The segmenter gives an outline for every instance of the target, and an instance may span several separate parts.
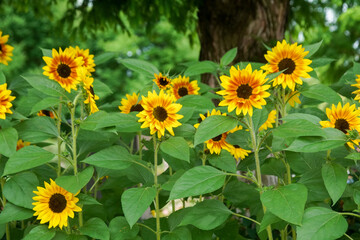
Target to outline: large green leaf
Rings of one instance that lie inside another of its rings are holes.
[[[126,217],[118,216],[120,217],[113,218],[110,223],[109,226],[111,240],[117,240],[132,239],[136,237],[139,231],[139,227],[140,226],[136,225],[131,228],[125,218]]]
[[[116,53],[114,52],[104,52],[100,54],[98,54],[94,57],[94,61],[97,67],[98,66],[102,64],[105,63],[110,60],[116,56]]]
[[[308,58],[318,51],[318,50],[322,44],[323,40],[321,40],[321,41],[310,45],[304,46],[303,46],[305,49],[305,51],[309,51],[309,52],[306,56],[306,58]]]
[[[209,98],[199,95],[187,95],[183,97],[182,97],[176,101],[184,107],[196,108],[194,109],[198,111],[202,111],[205,113],[207,110],[215,108],[214,104],[213,103]]]
[[[261,195],[261,201],[267,209],[275,215],[284,220],[293,224],[300,225],[302,218],[307,197],[307,188],[301,184],[296,183],[284,186],[275,189],[269,190],[265,192]]]
[[[266,229],[268,225],[269,226],[271,224],[281,221],[281,219],[277,217],[277,216],[273,214],[269,211],[266,211],[266,213],[264,215],[263,219],[262,219],[260,227],[258,231],[259,233]]]
[[[159,70],[152,64],[148,62],[142,60],[136,59],[118,59],[118,62],[122,63],[126,67],[133,71],[143,74],[149,77],[154,77],[154,73],[158,74],[159,72]]]
[[[31,172],[23,172],[25,173],[20,173],[12,177],[6,182],[4,186],[3,193],[7,200],[19,206],[31,209],[35,206],[32,205],[33,202],[32,197],[34,197],[33,191],[37,189],[39,182],[35,174]]]
[[[130,225],[130,229],[134,225],[150,205],[154,199],[156,195],[156,189],[151,187],[148,187],[144,188],[134,188],[126,190],[123,194],[121,198],[121,202],[123,211],[126,219]]]
[[[308,202],[312,202],[317,201],[319,202],[324,200],[330,198],[325,186],[323,180],[321,176],[321,168],[316,169],[308,170],[307,172],[303,173],[298,183],[304,184],[307,187],[308,191]]]
[[[35,227],[22,239],[25,240],[46,240],[53,239],[54,235],[55,237],[56,231],[53,229],[48,229],[48,227],[44,225],[40,225]]]
[[[342,101],[341,98],[338,93],[337,94],[334,90],[327,86],[320,84],[315,84],[301,90],[301,94],[305,96],[306,97],[315,99],[332,104],[337,104],[337,103]]]
[[[18,135],[17,131],[13,128],[6,128],[0,130],[0,154],[1,154],[8,157],[12,155],[16,150],[17,143],[18,139]]]
[[[185,139],[182,137],[171,137],[165,141],[160,144],[160,150],[165,153],[175,158],[189,162],[190,160],[190,155],[189,146]]]
[[[320,118],[311,114],[301,113],[291,113],[293,114],[289,114],[282,118],[282,120],[287,121],[301,119],[306,120],[313,123],[314,124],[320,124],[318,123],[322,120]]]
[[[313,59],[311,65],[312,68],[315,68],[327,65],[335,61],[336,61],[336,59],[328,58],[316,58],[318,59]]]
[[[129,167],[135,162],[136,158],[136,156],[131,155],[124,147],[120,146],[112,146],[110,147],[102,150],[92,155],[84,160],[82,161],[84,162],[95,166],[100,167],[111,169],[118,170],[124,169]]]
[[[179,227],[170,232],[161,239],[163,240],[191,240],[192,238],[191,233],[187,227]]]
[[[217,200],[205,200],[197,204],[189,210],[182,220],[180,225],[184,225],[191,224],[200,229],[205,230],[210,230],[215,228],[219,226],[226,221],[227,218],[231,215],[231,211],[221,202]]]
[[[24,220],[29,218],[33,216],[34,212],[35,211],[31,210],[14,205],[9,202],[8,201],[5,205],[4,209],[1,211],[0,216],[0,224],[8,223],[8,222],[20,220]]]
[[[224,184],[226,173],[225,173],[214,168],[209,166],[199,166],[189,170],[182,175],[176,182],[171,191],[169,199],[170,200],[203,194],[209,193],[214,191],[220,188]]]
[[[221,155],[213,154],[209,155],[208,159],[210,164],[213,166],[218,168],[229,172],[236,173],[236,161],[235,159],[228,151],[222,150],[220,154]]]
[[[342,195],[345,190],[347,183],[348,176],[347,171],[345,168],[340,165],[336,163],[327,163],[323,165],[322,170],[322,177],[326,188],[329,194],[333,201],[333,205],[335,204]]]
[[[22,76],[32,87],[47,95],[57,97],[64,95],[65,90],[60,86],[60,84],[53,80],[51,80],[42,75],[27,74],[27,75]]]
[[[184,73],[184,76],[188,77],[189,76],[193,76],[202,74],[207,73],[212,73],[216,71],[218,66],[217,65],[217,64],[211,61],[202,61],[193,64],[186,69]]]
[[[294,120],[290,120],[281,125],[275,129],[273,131],[274,136],[282,138],[296,137],[305,136],[324,136],[324,132],[319,125],[315,125],[315,124],[309,121],[302,119],[298,119]]]
[[[76,176],[62,176],[58,177],[55,181],[58,185],[62,187],[68,191],[74,194],[75,194],[79,191],[89,182],[92,177],[94,172],[94,168],[90,166],[85,169],[77,174]]]
[[[228,116],[217,115],[213,115],[208,117],[200,123],[200,124],[195,134],[194,140],[194,144],[195,146],[206,141],[219,135],[225,132],[229,131],[233,129],[237,126],[238,122],[235,118]]]
[[[236,47],[234,48],[233,48],[228,51],[221,57],[220,61],[220,65],[227,65],[231,63],[235,58],[237,54],[237,47]]]
[[[304,215],[302,225],[297,227],[297,240],[332,240],[340,238],[347,230],[348,225],[344,217],[339,213],[327,208],[319,207],[313,207],[306,209]]]
[[[58,136],[58,132],[55,123],[54,119],[47,117],[38,116],[38,117],[31,118],[24,121],[14,127],[17,129],[20,138],[24,140],[28,141],[32,143],[39,142],[46,140],[53,137],[57,137]]]
[[[81,234],[86,235],[92,238],[103,240],[108,240],[110,239],[110,235],[109,230],[107,226],[103,220],[99,218],[95,217],[90,219],[79,229]]]
[[[61,101],[60,102],[60,98],[47,97],[47,98],[42,99],[42,100],[34,105],[31,110],[31,114],[33,113],[40,112],[38,111],[46,109],[48,108],[57,106]]]
[[[48,162],[54,157],[54,154],[36,146],[27,146],[14,153],[9,159],[6,163],[4,171],[3,176],[6,175],[15,173],[19,172],[39,166]]]
[[[0,84],[2,84],[6,83],[6,78],[2,70],[0,70]]]

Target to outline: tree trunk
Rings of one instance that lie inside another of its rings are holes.
[[[203,0],[199,6],[198,19],[198,31],[201,47],[200,56],[200,60],[209,60],[219,62],[224,53],[234,47],[238,47],[238,54],[234,62],[245,61],[265,62],[264,55],[266,51],[262,43],[275,42],[275,40],[280,40],[284,38],[285,27],[289,8],[289,0]],[[205,76],[202,81],[214,86],[214,79],[210,79],[209,76]]]

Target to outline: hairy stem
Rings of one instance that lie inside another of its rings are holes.
[[[157,171],[158,163],[158,146],[157,141],[155,133],[153,136],[154,152],[154,183],[156,190],[155,204],[156,222],[156,236],[157,240],[160,240],[161,238],[160,216],[159,205],[159,193],[160,189],[158,185]]]

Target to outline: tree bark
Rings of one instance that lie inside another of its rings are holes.
[[[238,54],[233,63],[241,61],[246,61],[265,62],[264,54],[266,50],[263,44],[283,39],[285,30],[287,17],[289,9],[289,0],[203,0],[199,6],[198,17],[198,33],[201,45],[200,60],[209,60],[219,62],[221,57],[230,49],[236,47],[238,48]],[[214,85],[215,80],[208,77],[210,76],[205,76],[202,81],[211,85]]]

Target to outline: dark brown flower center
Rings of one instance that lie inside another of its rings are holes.
[[[179,96],[183,97],[184,96],[188,95],[188,89],[184,87],[182,87],[178,89],[178,92]]]
[[[2,44],[0,44],[0,53],[2,53]]]
[[[133,111],[137,112],[140,112],[144,110],[141,104],[136,104],[134,105],[130,108],[130,112],[135,112]]]
[[[67,200],[66,200],[64,195],[57,193],[56,193],[52,195],[49,201],[49,207],[52,211],[56,213],[60,213],[65,209],[67,204]]]
[[[91,85],[89,90],[91,94],[95,97],[95,95],[94,90],[92,86]]]
[[[42,110],[42,113],[46,116],[50,117],[50,111],[48,110]]]
[[[61,64],[58,65],[57,70],[58,73],[60,77],[65,78],[69,77],[71,73],[71,68],[66,64],[61,63]]]
[[[236,148],[240,148],[240,146],[238,145],[233,145],[235,149]]]
[[[166,110],[162,107],[159,106],[153,109],[153,114],[155,118],[156,119],[161,122],[165,121],[167,119],[168,115]]]
[[[199,124],[200,123],[203,121],[201,117],[200,116],[197,120]],[[207,113],[204,114],[205,118],[207,117]]]
[[[241,85],[237,88],[236,93],[237,91],[237,96],[240,98],[246,99],[250,99],[249,98],[252,94],[252,92],[253,88],[247,84],[242,84],[244,85]]]
[[[337,119],[335,123],[335,128],[339,129],[340,130],[346,134],[347,132],[348,129],[349,131],[350,127],[350,126],[348,122],[344,119],[340,119],[342,118],[338,119]]]
[[[159,79],[159,84],[163,86],[164,86],[168,85],[169,81],[166,79],[168,78],[162,77]]]
[[[217,136],[211,139],[214,141],[220,141],[222,138],[222,134],[221,134]]]
[[[279,71],[281,71],[285,69],[287,69],[282,73],[287,74],[292,74],[294,71],[296,66],[294,61],[292,59],[288,58],[285,58],[281,60],[278,64]]]

